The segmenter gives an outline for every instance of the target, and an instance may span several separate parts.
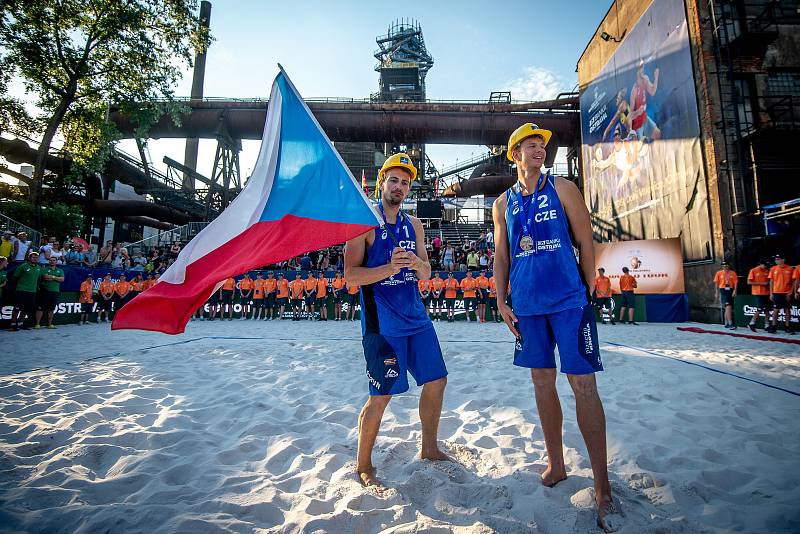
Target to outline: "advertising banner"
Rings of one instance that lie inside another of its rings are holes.
[[[619,294],[619,278],[622,274],[622,267],[628,267],[630,273],[637,281],[636,294],[677,294],[685,292],[682,252],[680,238],[669,239],[622,241],[602,243],[595,243],[595,266],[604,268],[608,277],[612,280],[612,291]]]
[[[592,217],[595,234],[601,241],[624,238],[658,239],[682,236],[683,257],[688,261],[705,259],[711,256],[711,238],[706,179],[703,162],[695,87],[683,0],[654,0],[595,79],[586,88],[580,98],[582,138],[582,157],[585,180],[585,197]]]

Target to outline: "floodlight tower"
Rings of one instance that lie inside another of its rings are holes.
[[[371,100],[379,102],[422,102],[426,101],[425,77],[434,64],[433,56],[427,51],[420,23],[414,19],[402,18],[391,22],[386,34],[375,38],[379,47],[373,55],[379,61],[374,70],[379,73],[379,92],[373,94]],[[419,173],[419,185],[429,188],[433,184],[435,169],[432,165],[426,165],[427,161],[424,145],[387,145],[383,148],[386,156],[403,150],[409,153],[417,166]]]

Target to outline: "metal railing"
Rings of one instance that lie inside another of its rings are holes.
[[[41,233],[28,226],[2,214],[0,214],[0,232],[9,231],[16,235],[18,233],[23,231],[27,233],[29,238],[34,246],[38,247],[41,242]]]
[[[137,252],[145,254],[153,247],[158,248],[165,246],[169,246],[176,242],[183,244],[190,240],[209,224],[209,222],[191,222],[187,224],[171,230],[164,231],[139,241],[131,243],[127,243],[124,245],[130,255]]]

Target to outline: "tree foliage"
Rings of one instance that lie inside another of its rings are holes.
[[[130,113],[144,131],[157,120],[156,113],[175,110],[173,88],[182,75],[182,69],[189,68],[194,48],[207,46],[209,35],[197,18],[197,0],[0,0],[2,15],[0,22],[0,60],[6,69],[4,76],[18,76],[40,110],[39,122],[42,141],[35,166],[30,198],[35,207],[40,202],[44,159],[56,134],[60,132],[64,140],[63,151],[77,163],[90,171],[100,168],[108,154],[110,143],[117,139],[117,133],[106,117],[110,106],[121,107]],[[0,110],[0,121],[4,114],[13,120],[12,105]]]

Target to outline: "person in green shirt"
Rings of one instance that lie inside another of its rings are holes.
[[[27,257],[27,261],[16,268],[11,275],[16,282],[16,286],[14,302],[14,309],[12,313],[12,325],[11,330],[16,331],[20,329],[29,329],[23,325],[27,316],[34,317],[35,306],[36,302],[36,295],[41,274],[41,268],[38,264],[39,253],[36,251],[31,251]]]
[[[65,279],[64,271],[57,266],[57,257],[51,256],[48,261],[48,265],[42,270],[41,283],[41,290],[38,296],[38,305],[36,313],[36,320],[35,329],[41,329],[40,322],[45,312],[47,312],[48,322],[47,329],[54,329],[53,320],[54,311],[58,303],[60,291],[60,285]]]

